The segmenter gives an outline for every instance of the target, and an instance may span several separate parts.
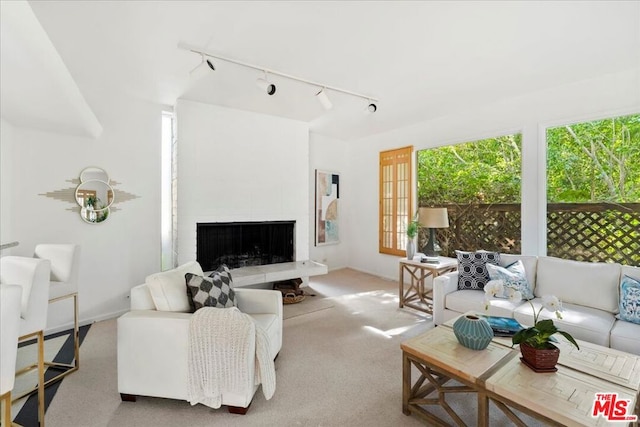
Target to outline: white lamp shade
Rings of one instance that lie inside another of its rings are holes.
[[[447,210],[446,208],[419,208],[419,220],[420,224],[424,227],[431,228],[448,228],[449,226]]]

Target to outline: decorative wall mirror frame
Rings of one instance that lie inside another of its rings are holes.
[[[75,213],[79,213],[83,221],[90,224],[97,224],[105,221],[112,213],[120,210],[120,205],[124,202],[138,198],[140,196],[119,189],[116,197],[114,188],[122,183],[111,179],[104,169],[94,166],[83,168],[78,177],[66,180],[75,186],[38,194],[73,205],[66,209]]]
[[[109,217],[110,211],[110,207],[113,203],[115,199],[115,193],[112,186],[109,183],[109,176],[103,169],[96,167],[87,167],[80,172],[80,184],[76,187],[75,194],[76,203],[81,207],[80,215],[84,222],[95,224],[105,221]]]

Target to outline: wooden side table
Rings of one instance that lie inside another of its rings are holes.
[[[432,289],[426,289],[425,284],[425,279],[431,276],[434,278],[440,275],[457,270],[457,260],[453,258],[443,257],[438,257],[439,263],[425,263],[404,258],[399,260],[399,308],[406,306],[430,314],[433,312],[433,306]],[[405,291],[404,275],[405,270],[411,277],[410,283]]]

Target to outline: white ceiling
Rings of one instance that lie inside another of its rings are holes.
[[[171,105],[181,98],[307,121],[314,131],[345,139],[359,138],[507,98],[610,73],[640,67],[640,1],[554,1],[526,2],[486,1],[336,2],[286,1],[71,1],[29,1],[35,14],[89,105],[97,111],[101,92],[122,93],[153,102]],[[273,76],[278,89],[273,97],[260,92],[254,83],[260,72],[215,60],[217,70],[195,82],[189,80],[189,71],[200,62],[200,56],[177,48],[180,42],[198,46],[211,52],[319,82],[380,98],[379,109],[375,114],[367,114],[360,99],[329,92],[335,108],[327,113],[313,97],[316,88]]]

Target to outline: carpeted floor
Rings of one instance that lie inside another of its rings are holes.
[[[310,298],[299,304],[285,306],[284,337],[283,347],[276,362],[277,384],[275,395],[267,402],[259,388],[247,414],[243,416],[229,414],[225,407],[215,410],[202,405],[190,406],[187,402],[160,398],[140,397],[136,403],[121,402],[117,389],[116,342],[116,319],[93,324],[81,350],[82,368],[64,380],[46,415],[47,427],[136,426],[303,426],[416,426],[423,425],[417,418],[403,415],[401,409],[402,383],[400,342],[434,327],[431,318],[408,309],[398,309],[397,283],[345,268],[311,280],[310,289],[319,296]],[[475,425],[475,398],[461,394],[452,398],[452,406],[459,409],[468,425]],[[501,426],[511,425],[507,419],[492,408],[490,425]]]

